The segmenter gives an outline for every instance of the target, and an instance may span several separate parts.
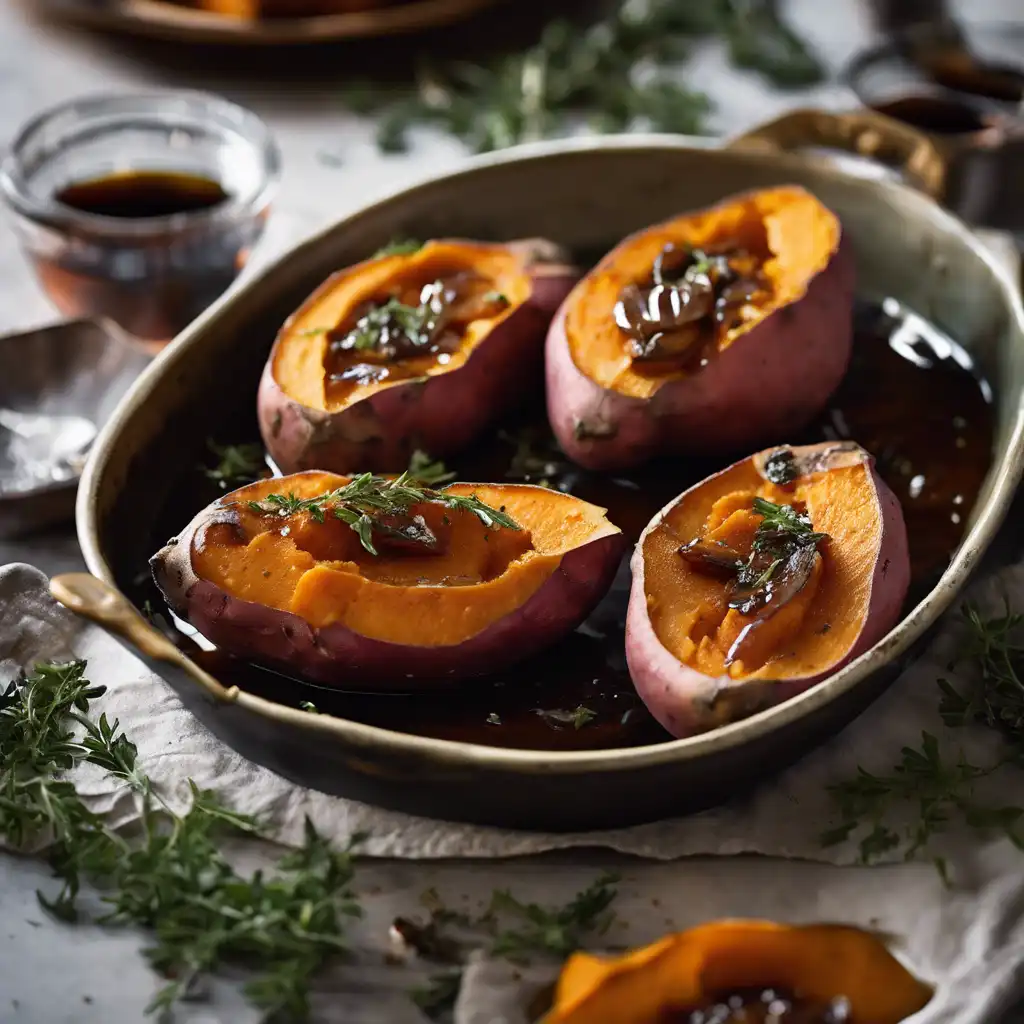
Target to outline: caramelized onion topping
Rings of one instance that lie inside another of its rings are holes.
[[[635,361],[680,360],[692,355],[713,338],[720,324],[730,328],[741,322],[741,309],[768,288],[757,258],[743,248],[731,246],[715,252],[667,245],[653,263],[649,285],[629,284],[622,291],[613,311],[615,322],[628,338],[629,353]]]

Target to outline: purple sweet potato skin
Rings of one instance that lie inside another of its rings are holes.
[[[571,355],[565,329],[566,312],[573,299],[571,293],[551,323],[546,344],[546,375],[548,418],[561,447],[575,463],[594,470],[620,470],[643,462],[660,453],[716,455],[755,449],[798,432],[820,412],[844,376],[850,360],[855,272],[849,241],[843,238],[825,269],[809,282],[805,296],[771,314],[691,376],[667,382],[649,399],[632,398],[603,388],[580,371]]]
[[[578,626],[609,590],[627,543],[621,533],[608,534],[566,553],[553,575],[517,610],[461,644],[438,647],[401,645],[362,636],[339,624],[317,629],[295,614],[232,597],[210,581],[199,579],[191,565],[192,539],[220,513],[213,506],[198,515],[188,527],[150,560],[154,578],[172,609],[218,647],[238,657],[277,668],[290,675],[343,690],[367,692],[405,692],[437,688],[458,680],[488,674],[538,653]]]
[[[910,564],[906,530],[899,500],[872,468],[872,477],[882,520],[881,538],[872,579],[868,613],[854,645],[839,659],[812,676],[788,679],[746,680],[707,676],[680,662],[659,640],[648,617],[643,550],[645,538],[690,491],[674,499],[652,520],[639,540],[631,560],[632,584],[626,620],[626,655],[629,672],[639,695],[652,714],[671,735],[681,738],[715,729],[791,699],[818,684],[879,642],[897,624],[910,582]]]
[[[284,393],[273,377],[274,351],[265,365],[258,392],[257,407],[259,426],[267,450],[284,474],[313,468],[342,473],[357,471],[399,472],[405,469],[414,450],[421,449],[439,458],[460,450],[505,411],[517,405],[541,378],[545,333],[551,318],[580,275],[568,265],[540,263],[530,270],[532,288],[530,297],[501,322],[477,347],[463,365],[451,372],[399,383],[336,413],[306,407]]]

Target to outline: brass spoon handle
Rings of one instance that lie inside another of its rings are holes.
[[[185,656],[169,639],[147,622],[122,594],[97,577],[87,573],[69,573],[53,577],[50,582],[50,594],[63,606],[108,630],[144,656],[175,666],[196,680],[216,699],[231,700],[224,686]]]

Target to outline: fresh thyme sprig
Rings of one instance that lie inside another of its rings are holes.
[[[1024,620],[1007,609],[1004,615],[986,618],[970,603],[963,608],[964,644],[954,664],[970,663],[974,669],[963,688],[957,689],[947,680],[939,678],[940,699],[939,710],[945,724],[956,729],[973,722],[997,731],[1003,739],[1001,750],[983,765],[972,764],[963,751],[945,753],[936,736],[924,731],[919,748],[903,747],[899,761],[888,771],[877,775],[859,767],[855,777],[830,787],[841,822],[821,836],[824,845],[834,845],[857,834],[860,861],[868,864],[889,851],[900,850],[907,860],[923,853],[930,854],[946,878],[945,862],[931,851],[931,842],[952,823],[961,822],[981,832],[1002,834],[1024,851],[1024,807],[980,801],[976,794],[976,785],[1009,763],[1024,764],[1024,687],[1019,670],[1024,648],[1015,637]],[[893,826],[893,815],[910,810],[911,823],[903,829]]]
[[[478,946],[482,938],[489,936],[491,954],[520,964],[536,955],[564,958],[582,947],[587,940],[605,933],[615,918],[611,905],[617,897],[617,874],[603,874],[563,906],[549,907],[523,903],[504,890],[496,890],[483,917],[476,918],[445,908],[435,890],[424,892],[422,901],[430,911],[429,923],[417,926],[407,921],[395,921],[403,933],[413,928],[414,949],[426,960],[445,965],[443,970],[430,978],[427,984],[411,990],[409,996],[432,1021],[442,1019],[454,1004],[462,977],[462,968],[451,964],[462,955],[452,955],[460,948]]]
[[[705,94],[680,82],[677,68],[687,58],[693,39],[713,35],[724,38],[734,64],[760,72],[780,86],[804,86],[821,80],[823,68],[779,15],[775,0],[622,0],[611,14],[586,27],[558,17],[545,25],[537,42],[521,51],[500,55],[485,65],[462,60],[424,61],[418,69],[415,89],[387,92],[366,82],[356,85],[345,97],[351,110],[379,114],[378,145],[384,152],[405,150],[409,128],[418,124],[434,124],[480,152],[565,132],[574,122],[586,122],[597,131],[616,132],[635,127],[689,134],[703,132],[711,104]]]
[[[221,445],[208,438],[207,445],[211,452],[218,457],[219,461],[215,467],[201,467],[205,476],[226,490],[251,482],[265,473],[267,468],[263,446],[258,444]]]
[[[271,494],[258,501],[248,501],[249,508],[257,513],[285,516],[307,511],[318,523],[323,523],[328,512],[353,528],[365,549],[374,555],[378,554],[372,538],[382,516],[405,514],[415,504],[433,503],[452,510],[469,512],[477,517],[486,527],[519,530],[520,526],[503,508],[497,509],[487,505],[474,495],[467,496],[454,494],[423,486],[407,472],[391,479],[365,472],[342,487],[310,498],[301,498],[293,494]]]
[[[17,849],[50,840],[50,860],[62,885],[55,898],[39,894],[40,904],[64,921],[76,919],[76,898],[84,882],[97,884],[109,909],[99,923],[140,926],[151,930],[155,939],[145,953],[155,969],[169,979],[148,1008],[167,1021],[179,999],[197,996],[204,977],[237,962],[258,972],[245,991],[268,1021],[302,1020],[308,1016],[309,979],[334,955],[345,950],[343,919],[359,912],[349,889],[353,873],[350,850],[334,851],[307,821],[304,847],[280,859],[274,877],[242,877],[226,862],[215,841],[224,832],[258,834],[258,822],[227,808],[191,784],[192,804],[183,816],[168,809],[136,762],[136,746],[103,714],[96,723],[89,716],[89,702],[105,691],[87,680],[84,661],[42,665],[0,694],[0,837]],[[130,840],[109,829],[83,802],[66,773],[82,762],[93,763],[132,789],[141,801],[142,834]]]
[[[524,904],[504,890],[494,892],[488,915],[497,921],[510,916],[523,922],[519,925],[498,930],[492,949],[494,955],[517,959],[536,953],[565,957],[580,948],[588,936],[604,934],[614,919],[614,914],[608,910],[618,895],[615,885],[620,879],[616,874],[603,874],[561,908],[545,908],[533,903]]]
[[[423,247],[424,243],[414,239],[400,239],[393,239],[379,249],[373,254],[372,258],[375,259],[398,255],[411,255],[417,252]]]
[[[976,672],[965,690],[957,690],[945,679],[938,680],[943,695],[939,710],[947,725],[956,727],[974,721],[1000,731],[1011,745],[1013,757],[1024,766],[1024,680],[1018,672],[1018,666],[1024,665],[1024,644],[1018,640],[1024,616],[1012,613],[1007,603],[1004,615],[984,618],[975,606],[967,604],[963,611],[966,629],[966,641],[954,665],[969,663],[976,667]]]
[[[755,535],[753,543],[755,548],[763,548],[780,539],[791,539],[804,544],[816,543],[825,538],[826,534],[813,531],[809,517],[788,504],[778,504],[760,497],[754,497],[752,505],[753,511],[763,517]]]

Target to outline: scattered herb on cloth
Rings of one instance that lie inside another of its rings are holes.
[[[28,849],[50,839],[49,857],[61,886],[55,896],[39,895],[40,903],[55,916],[71,922],[78,916],[77,897],[84,882],[98,886],[109,909],[99,924],[144,926],[155,938],[145,953],[155,969],[169,980],[148,1008],[167,1021],[179,1000],[197,996],[204,977],[239,961],[257,972],[245,989],[249,998],[271,1020],[304,1020],[308,1015],[309,981],[333,955],[345,951],[344,920],[360,912],[350,889],[353,873],[350,850],[334,851],[307,821],[304,846],[280,858],[273,876],[242,877],[225,861],[216,841],[226,833],[258,835],[260,826],[253,818],[235,813],[192,785],[192,805],[183,816],[168,809],[136,763],[136,746],[104,714],[96,721],[89,717],[89,703],[105,691],[85,678],[85,661],[42,665],[0,694],[0,835],[14,848]],[[66,774],[80,762],[95,764],[136,792],[142,804],[142,833],[129,838],[111,830],[82,801]]]
[[[547,908],[534,904],[523,904],[505,890],[495,892],[487,917],[497,922],[511,919],[516,923],[497,928],[492,951],[494,955],[515,959],[538,953],[565,958],[582,947],[587,936],[604,934],[615,918],[609,908],[616,898],[618,875],[605,873],[561,908]]]
[[[704,93],[679,82],[679,70],[695,38],[721,37],[734,65],[760,73],[781,88],[809,86],[823,79],[822,67],[803,41],[782,19],[773,0],[623,0],[606,16],[586,27],[560,17],[545,24],[538,41],[523,51],[503,54],[485,64],[461,60],[420,62],[415,88],[396,91],[361,82],[345,96],[351,110],[379,116],[377,142],[383,152],[405,151],[410,127],[432,124],[480,152],[563,133],[573,122],[586,122],[593,131],[614,132],[635,128],[690,134],[702,133],[712,104]]]
[[[1024,641],[1021,637],[1024,618],[1007,610],[1004,615],[985,618],[969,603],[963,609],[963,646],[952,668],[967,662],[975,668],[969,680],[958,689],[945,679],[937,681],[941,694],[939,710],[945,724],[955,729],[976,722],[1001,734],[1001,749],[992,759],[981,765],[971,763],[962,751],[945,751],[936,736],[924,731],[919,747],[903,747],[899,761],[887,772],[877,775],[860,767],[855,777],[830,787],[841,822],[821,836],[825,847],[857,835],[860,861],[870,863],[889,851],[901,850],[907,859],[929,853],[948,882],[946,861],[930,850],[930,843],[954,820],[987,834],[1002,834],[1024,851],[1024,808],[979,800],[976,785],[1010,763],[1024,768]],[[894,811],[913,807],[909,829],[898,829],[891,824]]]

